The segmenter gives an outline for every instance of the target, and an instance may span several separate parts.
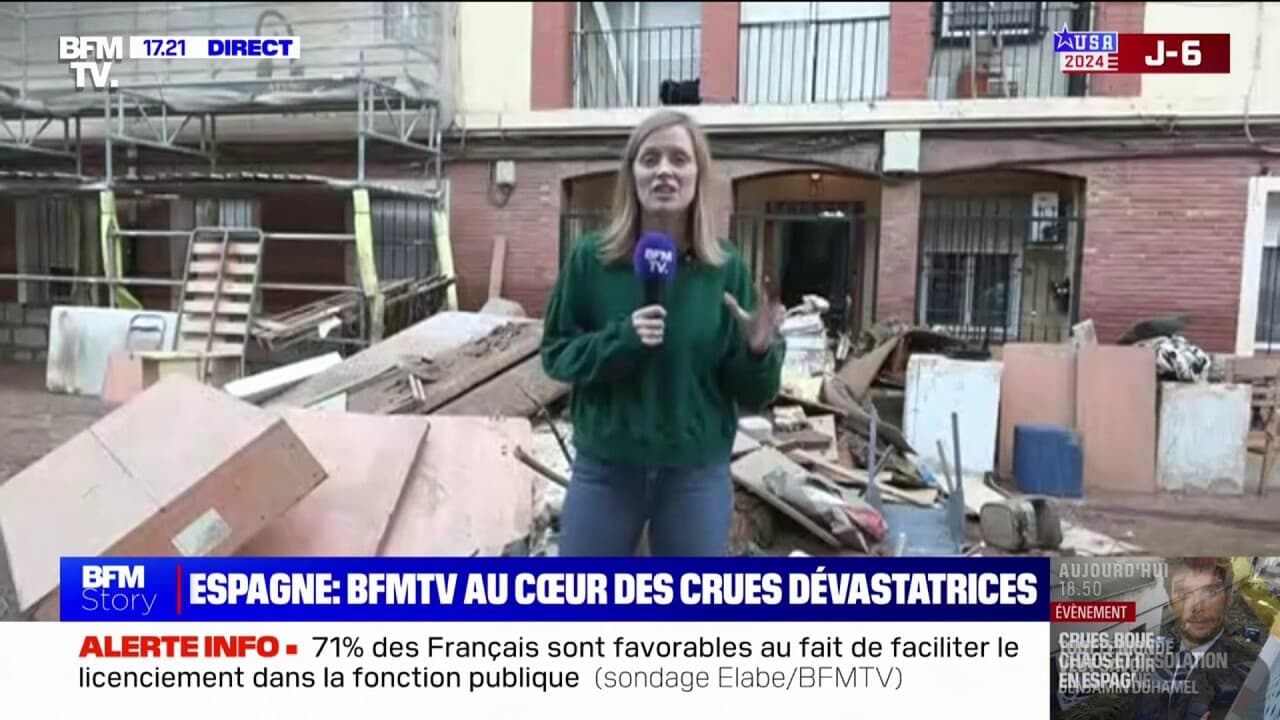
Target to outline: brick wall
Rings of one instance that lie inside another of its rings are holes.
[[[285,283],[341,285],[345,282],[348,244],[330,241],[276,241],[268,243],[262,260],[261,279],[263,283]],[[266,198],[261,202],[260,221],[264,232],[323,233],[346,233],[348,208],[344,198],[329,192],[284,195]],[[331,292],[265,291],[261,292],[263,311],[268,314],[280,312],[331,296]]]
[[[1095,22],[1098,30],[1122,33],[1144,33],[1145,2],[1099,2]],[[1090,77],[1090,94],[1098,96],[1121,97],[1134,97],[1141,94],[1141,75],[1096,75]]]
[[[877,320],[896,319],[909,322],[913,320],[915,309],[920,202],[920,180],[910,180],[883,185],[881,198],[880,241],[878,264],[876,271],[876,293],[875,316]]]
[[[536,110],[572,107],[572,44],[571,35],[574,25],[574,2],[535,2],[533,6],[532,30],[531,93],[531,108]]]
[[[548,292],[554,284],[559,262],[559,219],[562,197],[561,179],[568,170],[565,163],[543,162],[519,162],[517,172],[518,184],[503,206],[497,206],[489,187],[490,167],[484,162],[451,163],[447,171],[450,187],[450,238],[453,249],[459,304],[463,309],[476,310],[485,302],[493,243],[498,234],[506,237],[507,256],[505,260],[503,296],[522,304],[530,315],[541,316]]]
[[[738,73],[740,10],[740,2],[703,2],[702,6],[701,57],[700,91],[704,103],[732,103],[737,101],[738,91]]]
[[[1235,345],[1248,179],[1260,173],[1259,161],[1241,158],[1142,159],[1040,166],[1040,170],[1078,176],[1085,181],[1084,244],[1080,282],[1081,318],[1093,319],[1101,342],[1114,342],[1131,324],[1158,314],[1187,313],[1191,318],[1186,335],[1211,352],[1231,352]],[[919,201],[918,184],[906,183],[884,187],[877,297],[877,318],[910,317],[916,299],[915,262],[918,239]],[[965,176],[974,194],[983,192],[983,175]]]
[[[520,161],[517,168],[518,186],[503,206],[496,205],[489,189],[489,164],[482,162],[456,162],[446,168],[450,186],[451,217],[450,236],[454,255],[460,308],[474,311],[485,303],[493,242],[498,235],[506,235],[507,247],[503,288],[503,295],[522,304],[530,315],[541,316],[559,271],[560,214],[564,200],[565,180],[616,169],[616,161],[555,162]],[[787,169],[797,169],[801,166],[761,161],[720,161],[711,184],[709,199],[719,230],[726,234],[733,205],[733,181],[741,177]]]
[[[929,74],[932,51],[932,27],[934,2],[891,2],[890,6],[889,31],[888,98],[893,99],[926,99],[928,95]]]
[[[1192,317],[1186,335],[1212,352],[1231,352],[1234,348],[1239,299],[1248,178],[1259,173],[1258,161],[1238,158],[1224,159],[1185,158],[1181,159],[1147,159],[1056,168],[1086,177],[1085,232],[1081,295],[1081,318],[1093,318],[1101,342],[1114,341],[1130,324],[1156,314],[1187,313]]]
[[[44,359],[47,355],[48,341],[48,330],[50,313],[48,308],[25,307],[16,302],[5,301],[0,303],[0,362],[17,361],[24,362]]]

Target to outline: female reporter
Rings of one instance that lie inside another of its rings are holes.
[[[663,110],[646,119],[630,136],[617,177],[611,219],[605,231],[581,237],[571,250],[546,309],[541,359],[547,375],[573,386],[571,405],[576,453],[561,519],[560,555],[624,556],[632,554],[647,521],[653,555],[716,556],[727,552],[733,509],[733,486],[729,466],[739,411],[760,412],[778,394],[783,353],[779,332],[784,310],[764,293],[758,305],[749,272],[734,248],[716,236],[708,203],[712,171],[709,147],[701,129],[685,114]],[[649,233],[665,234],[677,248],[678,267],[656,303],[646,304],[645,286],[633,273],[633,253],[639,238]]]

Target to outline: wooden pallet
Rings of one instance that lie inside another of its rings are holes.
[[[178,315],[176,351],[200,353],[204,357],[199,374],[202,379],[206,374],[208,357],[215,356],[239,355],[243,377],[246,349],[250,336],[261,271],[263,237],[260,231],[213,228],[197,228],[191,235]]]

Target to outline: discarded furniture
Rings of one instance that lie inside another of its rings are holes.
[[[1258,494],[1264,494],[1273,468],[1280,451],[1280,415],[1277,411],[1280,406],[1280,358],[1266,357],[1255,358],[1245,357],[1231,357],[1225,361],[1225,379],[1227,383],[1243,383],[1251,386],[1251,420],[1248,452],[1262,455],[1262,461]]]
[[[101,397],[106,386],[106,377],[114,355],[144,350],[168,349],[174,347],[177,313],[79,306],[55,306],[50,314],[48,357],[46,368],[46,387],[50,392]]]
[[[958,413],[963,420],[958,439],[964,459],[963,473],[981,475],[994,471],[1001,386],[1002,362],[959,360],[937,355],[914,354],[908,362],[904,422],[906,442],[920,454],[925,465],[936,474],[942,470],[941,460],[930,451],[941,441],[951,446],[954,434],[950,425],[952,415]]]
[[[1157,462],[1158,485],[1161,491],[1170,492],[1240,495],[1244,492],[1250,425],[1251,387],[1244,384],[1165,382],[1161,384]]]
[[[1076,400],[1076,425],[1083,452],[1086,493],[1092,490],[1153,494],[1157,491],[1156,474],[1157,398],[1156,357],[1154,348],[1138,346],[1087,345],[1080,347],[1077,359]]]
[[[58,614],[59,558],[78,556],[224,556],[232,554],[267,525],[305,497],[327,477],[324,470],[283,420],[219,391],[184,378],[173,377],[159,383],[105,417],[0,486],[0,519],[20,611],[53,620]]]

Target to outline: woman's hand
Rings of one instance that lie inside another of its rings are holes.
[[[662,344],[664,336],[666,309],[659,305],[651,305],[636,310],[632,316],[632,324],[643,345],[650,347],[655,347]]]
[[[778,340],[782,323],[785,318],[785,308],[779,303],[774,301],[764,292],[759,293],[759,302],[754,312],[749,313],[742,308],[732,294],[725,292],[724,303],[738,322],[743,336],[754,354],[762,355]]]

